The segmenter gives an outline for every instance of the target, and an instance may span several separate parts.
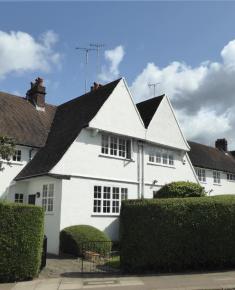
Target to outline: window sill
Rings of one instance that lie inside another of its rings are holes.
[[[22,161],[12,161],[0,160],[0,162],[2,162],[4,164],[11,165],[9,166],[14,165],[21,165],[22,167],[23,163]]]
[[[214,186],[222,186],[222,185],[217,183],[213,183]]]
[[[177,168],[173,165],[170,165],[157,163],[149,162],[148,160],[147,164],[150,165],[164,167],[175,169]]]
[[[200,183],[206,185],[208,183],[205,181],[201,181],[199,180]]]
[[[90,216],[95,217],[119,217],[120,214],[119,213],[113,214],[115,213],[92,213],[92,215]]]
[[[56,213],[52,212],[45,212],[45,215],[50,216],[54,215]]]
[[[235,183],[235,180],[226,180],[229,182]]]
[[[129,159],[118,156],[108,155],[100,153],[99,156],[100,157],[108,158],[111,159],[115,159],[122,160],[128,162],[136,162],[132,159]]]

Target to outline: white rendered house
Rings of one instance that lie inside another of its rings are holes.
[[[47,115],[47,105],[43,102],[45,95],[45,89],[40,81],[35,81],[27,96],[38,102],[11,96],[11,103],[14,98],[26,103],[38,114],[48,120],[48,126],[45,132],[46,140],[41,146],[22,144],[26,151],[25,157],[17,168],[14,164],[0,173],[0,179],[4,180],[10,171],[6,184],[1,190],[2,195],[13,201],[19,202],[34,203],[45,208],[45,232],[48,238],[48,252],[58,254],[59,250],[59,233],[65,227],[78,224],[87,224],[92,225],[104,231],[114,240],[118,239],[118,218],[122,199],[152,198],[155,191],[168,182],[181,180],[199,182],[187,153],[190,148],[182,133],[169,100],[165,95],[151,99],[135,105],[126,83],[124,79],[120,79],[103,86],[95,85],[89,93],[65,103],[57,107],[51,107],[51,113]],[[38,153],[33,158],[27,156],[31,149]],[[28,119],[21,127],[31,126]]]
[[[189,142],[191,149],[189,153],[189,156],[195,168],[200,183],[205,189],[208,195],[233,194],[235,194],[235,166],[234,151],[228,151],[226,139],[218,139],[215,143],[215,147],[208,146],[194,142]]]

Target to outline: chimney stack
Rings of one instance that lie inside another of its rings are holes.
[[[215,147],[221,151],[227,152],[228,150],[227,141],[224,137],[223,139],[217,139],[215,143]]]
[[[94,91],[100,88],[101,86],[102,88],[102,85],[98,83],[94,82],[93,85],[92,87],[91,85],[91,91]]]
[[[31,88],[27,91],[26,96],[27,100],[29,100],[36,108],[38,110],[44,111],[45,109],[45,101],[46,89],[43,85],[43,79],[39,77],[36,80],[35,78],[35,82],[31,82]]]

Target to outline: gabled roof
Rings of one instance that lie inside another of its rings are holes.
[[[193,166],[217,170],[227,172],[235,173],[235,160],[233,156],[228,152],[220,151],[219,149],[194,142],[188,141],[189,144],[191,148],[190,152],[188,152],[188,154],[190,158],[193,165]]]
[[[149,99],[140,103],[136,104],[138,110],[141,116],[145,126],[147,129],[152,119],[160,104],[162,100],[165,95],[163,93],[163,95]]]
[[[56,109],[56,107],[48,104],[45,105],[45,111],[40,111],[36,110],[32,103],[31,103],[24,98],[2,92],[0,92],[0,135],[11,137],[15,140],[16,144],[37,147],[42,147],[45,145],[47,137]]]
[[[24,168],[17,176],[15,180],[25,179],[29,177],[44,175],[48,173],[59,161],[83,128],[88,126],[89,122],[91,121],[114,90],[120,80],[120,79],[112,82],[97,89],[63,104],[57,107],[57,109],[46,144]]]

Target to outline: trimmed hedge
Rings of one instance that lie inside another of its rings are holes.
[[[122,206],[120,220],[121,262],[121,266],[123,270],[131,272],[148,271],[165,271],[169,272],[174,271],[204,269],[214,269],[235,266],[235,196],[227,196],[218,197],[182,198],[123,201]]]
[[[84,251],[89,250],[94,251],[103,255],[111,251],[111,241],[105,233],[94,227],[87,225],[77,225],[69,227],[62,230],[60,234],[60,250],[64,253],[71,254],[75,256],[82,256]],[[97,241],[105,243],[92,243]]]
[[[0,281],[3,282],[23,280],[31,279],[38,275],[41,262],[43,237],[44,221],[44,216],[43,209],[39,207],[27,205],[12,203],[0,202]]]
[[[167,198],[194,197],[198,197],[205,196],[206,194],[204,188],[198,184],[193,182],[177,181],[179,182],[174,182],[164,185],[161,189],[157,191],[154,197],[155,198]]]

